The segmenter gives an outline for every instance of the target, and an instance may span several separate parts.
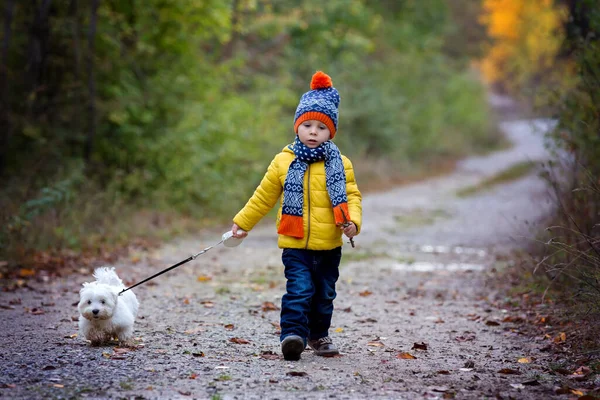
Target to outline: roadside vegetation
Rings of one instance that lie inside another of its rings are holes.
[[[457,17],[475,20],[480,7],[471,5],[463,9],[448,1],[367,2],[363,0],[305,1],[157,1],[22,2],[7,0],[1,39],[2,49],[0,133],[0,263],[4,269],[25,268],[64,262],[65,256],[91,261],[132,243],[145,244],[229,220],[258,183],[272,155],[292,140],[292,117],[300,95],[307,90],[311,75],[319,68],[330,74],[341,94],[339,146],[352,158],[365,189],[376,188],[449,169],[455,159],[501,145],[501,139],[492,125],[483,87],[468,61],[475,50],[459,45],[467,40],[471,45],[482,31],[470,32]]]
[[[599,137],[600,125],[600,3],[593,0],[557,1],[485,0],[483,16],[491,41],[481,64],[483,73],[490,83],[533,104],[538,115],[554,118],[559,122],[548,138],[556,152],[554,159],[544,166],[543,174],[552,192],[557,211],[546,223],[547,229],[538,236],[538,245],[533,248],[530,255],[519,260],[516,267],[507,273],[513,277],[514,292],[527,293],[528,300],[522,303],[553,305],[550,309],[556,317],[551,323],[558,338],[556,342],[559,350],[571,355],[579,366],[592,367],[592,372],[600,373],[600,340],[598,334],[600,319],[600,145]]]

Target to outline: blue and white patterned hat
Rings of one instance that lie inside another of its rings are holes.
[[[294,129],[297,134],[298,126],[303,122],[307,120],[317,120],[324,123],[331,132],[330,138],[333,139],[337,131],[338,117],[338,110],[340,99],[338,91],[333,87],[331,79],[328,75],[321,71],[317,71],[312,77],[311,84],[311,90],[303,94],[296,110],[294,121]]]

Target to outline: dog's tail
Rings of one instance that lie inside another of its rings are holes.
[[[110,268],[106,267],[100,267],[95,270],[93,275],[99,283],[107,284],[113,286],[123,286],[123,283],[116,273],[114,267]]]

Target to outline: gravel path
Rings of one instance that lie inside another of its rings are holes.
[[[285,362],[280,355],[278,337],[279,304],[286,285],[272,222],[261,223],[239,247],[231,249],[220,246],[195,260],[135,290],[141,305],[136,327],[138,349],[125,350],[109,346],[92,348],[76,335],[78,291],[82,282],[92,280],[89,272],[56,280],[41,279],[0,295],[1,353],[0,397],[18,399],[76,398],[185,399],[394,399],[439,398],[477,399],[494,397],[528,399],[553,398],[554,377],[545,368],[544,342],[523,336],[515,325],[506,321],[507,311],[492,307],[486,299],[495,293],[483,283],[502,263],[497,256],[532,239],[530,228],[551,209],[545,185],[534,173],[468,197],[457,197],[456,190],[477,183],[520,161],[546,159],[542,135],[552,124],[546,120],[505,122],[501,127],[515,146],[508,150],[463,161],[453,174],[385,192],[364,196],[364,230],[356,239],[357,248],[345,245],[331,334],[343,353],[337,358],[319,358],[307,349],[299,362]],[[177,240],[154,252],[135,254],[115,265],[122,279],[134,283],[218,241],[222,232],[208,232],[200,237]],[[532,363],[517,362],[527,356]]]

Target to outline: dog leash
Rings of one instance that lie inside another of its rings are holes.
[[[233,236],[233,232],[229,231],[222,235],[221,240],[217,243],[204,249],[198,253],[190,256],[186,259],[155,274],[129,287],[124,289],[118,294],[119,296],[123,293],[129,290],[161,275],[186,263],[195,259],[199,256],[205,253],[211,249],[223,243],[227,247],[234,247],[240,244],[244,240]],[[243,232],[242,230],[238,230],[239,233]]]

